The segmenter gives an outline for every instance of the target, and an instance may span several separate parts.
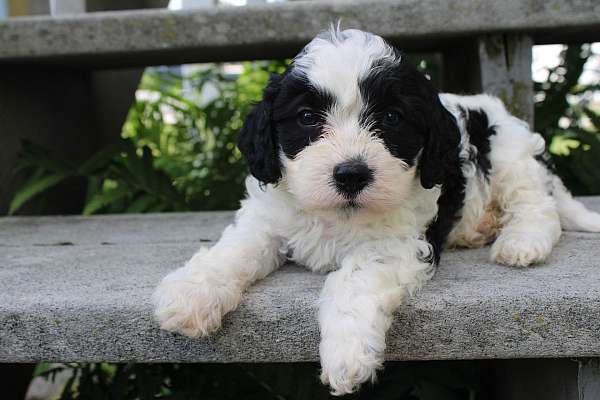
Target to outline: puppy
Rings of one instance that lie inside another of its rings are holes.
[[[539,159],[546,147],[541,135],[531,132],[526,123],[510,115],[498,99],[487,95],[465,96],[438,93],[430,82],[379,36],[357,30],[334,30],[319,35],[304,48],[283,75],[273,77],[264,91],[264,99],[254,107],[239,135],[239,148],[246,159],[252,175],[246,181],[248,196],[214,248],[200,250],[186,265],[165,277],[153,294],[157,320],[163,329],[194,337],[207,335],[220,327],[223,316],[237,307],[247,286],[277,269],[288,258],[317,272],[329,272],[319,302],[321,378],[338,395],[354,392],[362,382],[374,379],[384,360],[385,338],[395,310],[430,278],[445,246],[481,247],[491,242],[491,260],[510,266],[525,267],[544,261],[561,235],[561,228],[600,232],[600,216],[585,209]]]

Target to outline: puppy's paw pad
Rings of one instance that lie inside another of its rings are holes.
[[[531,234],[501,234],[492,246],[491,253],[492,260],[500,264],[518,267],[526,267],[543,262],[548,256],[552,249],[552,241],[547,237]]]
[[[160,283],[155,292],[153,298],[156,318],[162,329],[192,337],[207,336],[220,328],[222,317],[228,312],[236,308],[241,298],[241,291],[229,284],[208,279],[206,276],[198,275],[180,276],[182,275],[170,274]]]

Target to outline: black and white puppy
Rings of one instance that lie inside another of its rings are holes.
[[[272,78],[261,101],[248,116],[238,143],[253,176],[246,180],[248,196],[231,224],[214,247],[198,251],[185,266],[165,277],[154,294],[156,316],[162,328],[189,336],[207,335],[219,328],[223,316],[237,307],[246,287],[277,269],[287,256],[314,271],[329,272],[319,302],[321,378],[338,395],[355,391],[361,383],[374,378],[384,359],[385,338],[395,310],[431,277],[444,245],[478,247],[492,242],[491,258],[501,264],[524,267],[544,261],[561,235],[561,228],[600,232],[600,217],[573,199],[561,182],[536,159],[544,150],[544,140],[520,120],[510,115],[498,99],[487,95],[465,96],[438,93],[430,82],[380,37],[360,30],[331,30],[312,39],[283,75]]]

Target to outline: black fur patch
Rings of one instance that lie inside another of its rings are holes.
[[[281,177],[281,166],[279,158],[280,148],[288,157],[292,158],[322,134],[322,123],[309,127],[298,124],[298,113],[306,108],[322,114],[330,108],[333,101],[331,96],[316,89],[305,78],[291,73],[293,66],[290,66],[283,75],[273,75],[268,85],[263,92],[263,100],[255,105],[253,109],[248,115],[238,138],[238,147],[246,159],[251,174],[264,184],[277,182]]]
[[[454,116],[444,108],[439,99],[438,92],[428,80],[409,63],[403,62],[378,65],[368,77],[361,83],[360,91],[368,106],[362,117],[362,125],[371,126],[381,137],[389,150],[393,155],[412,165],[420,155],[418,168],[422,186],[429,189],[437,185],[441,186],[441,195],[438,201],[438,214],[430,223],[426,233],[426,237],[433,250],[427,261],[437,265],[447,237],[454,225],[463,206],[466,180],[462,173],[461,162],[459,155],[460,132]],[[388,110],[398,111],[401,115],[400,122],[393,126],[386,126],[383,122],[383,114]]]
[[[443,156],[439,158],[439,162],[444,170],[443,180],[441,183],[441,194],[438,200],[438,212],[434,220],[432,220],[426,231],[426,237],[428,241],[432,246],[433,252],[431,261],[434,265],[438,264],[448,235],[454,226],[459,216],[464,203],[466,180],[462,172],[462,163],[459,156],[459,141],[451,140],[450,147],[446,144]],[[448,111],[444,109],[443,118],[437,122],[441,125],[439,129],[446,132],[450,135],[458,135],[460,138],[460,132],[455,120]],[[443,138],[440,140],[450,140]]]
[[[306,78],[289,73],[282,81],[280,92],[275,102],[273,118],[279,142],[284,153],[288,158],[292,158],[313,141],[317,140],[322,134],[322,127],[324,120],[324,115],[330,108],[333,103],[333,97],[329,94],[317,89],[309,83]],[[319,123],[313,126],[305,126],[298,123],[298,115],[303,110],[311,110],[319,116]]]
[[[488,177],[491,166],[489,155],[491,148],[490,141],[490,137],[496,134],[495,128],[489,124],[489,121],[487,115],[483,110],[477,109],[470,109],[465,112],[461,110],[466,116],[466,129],[469,136],[469,141],[477,149],[477,153],[472,155],[472,160],[476,163],[478,168],[482,171],[485,176]]]
[[[389,152],[394,156],[404,161],[410,166],[414,165],[419,154],[423,149],[425,142],[427,129],[426,118],[430,105],[427,98],[420,91],[419,85],[414,81],[424,79],[414,71],[410,65],[402,62],[375,66],[372,73],[367,76],[360,84],[361,94],[367,105],[361,115],[361,125],[368,127],[381,137]],[[385,114],[390,111],[399,113],[400,118],[397,124],[390,125],[385,122]]]
[[[279,145],[277,136],[272,122],[273,108],[273,103],[281,88],[281,81],[284,76],[273,75],[268,85],[263,92],[263,100],[255,105],[251,111],[247,116],[244,124],[238,136],[238,147],[245,158],[251,173],[254,177],[264,184],[275,183],[281,178],[281,166],[279,158]]]
[[[466,180],[460,169],[460,161],[452,167],[453,172],[447,176],[445,183],[441,186],[441,194],[438,200],[438,213],[436,217],[430,224],[426,232],[427,241],[432,245],[433,253],[429,261],[436,265],[438,264],[448,235],[454,226],[459,216],[460,211],[464,204]]]

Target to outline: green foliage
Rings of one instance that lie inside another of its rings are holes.
[[[173,186],[170,178],[162,170],[154,168],[150,149],[146,146],[136,148],[130,140],[124,140],[121,144],[103,150],[90,159],[78,165],[74,162],[62,160],[45,149],[28,142],[23,142],[23,152],[19,162],[19,168],[33,168],[33,174],[17,192],[10,205],[10,214],[14,213],[33,197],[54,186],[69,179],[80,177],[86,179],[88,189],[85,207],[82,211],[86,215],[95,213],[101,210],[108,212],[139,212],[181,210],[187,209],[184,198]]]
[[[132,106],[125,123],[120,143],[102,150],[88,160],[64,159],[36,145],[25,142],[17,170],[27,169],[30,173],[28,180],[20,187],[12,200],[9,213],[14,214],[36,196],[42,196],[53,187],[72,178],[84,179],[88,190],[82,214],[229,209],[235,209],[244,193],[243,182],[247,172],[240,153],[235,146],[235,138],[252,103],[258,101],[271,72],[283,72],[285,62],[256,62],[243,64],[243,71],[237,79],[225,75],[218,66],[207,66],[186,78],[192,85],[185,97],[182,76],[163,69],[148,70],[144,76],[139,88],[141,94]],[[206,93],[212,91],[213,95],[206,100]]]
[[[592,52],[590,44],[565,46],[560,56],[561,62],[554,68],[549,69],[549,79],[545,82],[535,84],[536,98],[541,99],[536,103],[535,116],[535,127],[544,137],[549,145],[550,154],[558,174],[574,194],[581,195],[600,194],[600,114],[600,110],[592,110],[591,98],[600,88],[600,83],[585,85],[578,83],[584,67]]]
[[[170,177],[176,190],[184,196],[187,210],[233,209],[237,207],[244,191],[243,180],[247,173],[241,155],[235,146],[236,136],[252,103],[259,100],[271,72],[281,72],[285,64],[281,62],[262,63],[245,63],[242,74],[236,79],[226,76],[219,67],[207,66],[186,78],[190,87],[185,96],[182,77],[163,70],[151,70],[144,75],[140,88],[146,99],[137,101],[132,108],[123,129],[123,136],[132,140],[137,147],[146,146],[151,149],[155,168],[164,172]],[[209,100],[205,99],[207,93],[213,93]]]

